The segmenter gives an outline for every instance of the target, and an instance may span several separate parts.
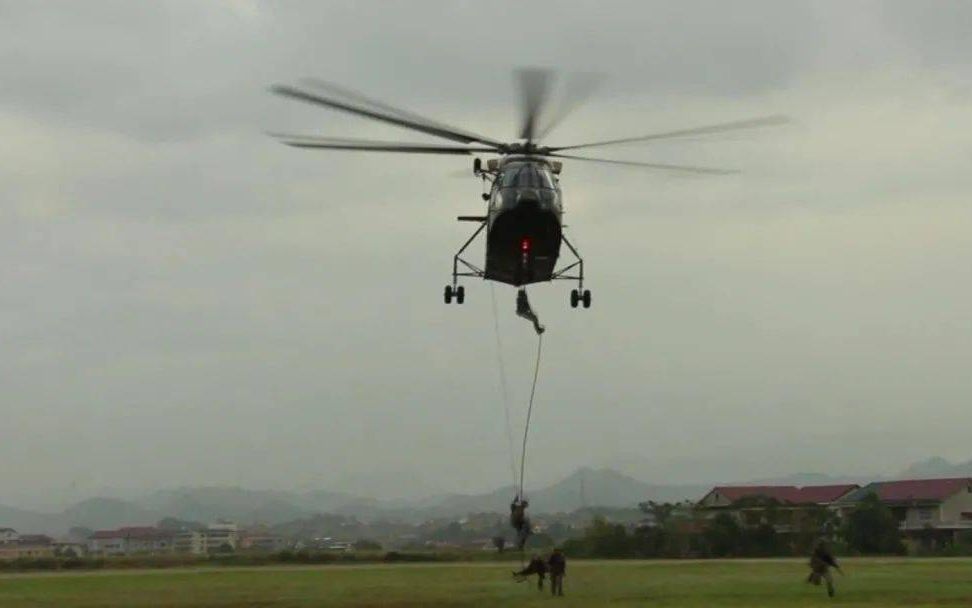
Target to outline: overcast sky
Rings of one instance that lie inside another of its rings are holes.
[[[453,253],[470,229],[453,216],[482,211],[478,181],[454,176],[470,159],[308,151],[286,148],[265,135],[268,129],[422,142],[426,136],[273,97],[266,86],[316,75],[450,123],[507,140],[517,132],[511,69],[525,65],[604,74],[603,88],[549,137],[550,144],[570,144],[784,112],[794,124],[747,134],[604,149],[606,157],[739,168],[741,175],[687,179],[643,170],[566,163],[562,180],[570,234],[585,255],[594,304],[590,311],[568,308],[569,284],[535,286],[530,294],[547,328],[526,485],[547,483],[579,466],[608,466],[654,482],[728,481],[797,472],[890,473],[929,455],[970,459],[972,327],[972,62],[972,5],[965,2],[351,2],[0,2],[0,463],[3,503],[52,507],[114,487],[133,490],[196,484],[237,484],[257,488],[371,488],[386,479],[385,494],[485,490],[510,481],[490,284],[469,280],[463,307],[441,303]],[[521,430],[536,340],[527,323],[513,316],[513,289],[494,287],[516,433]]]

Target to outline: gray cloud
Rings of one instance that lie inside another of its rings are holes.
[[[569,310],[564,286],[539,286],[530,293],[549,327],[529,475],[538,483],[582,465],[612,465],[651,480],[725,480],[807,470],[886,471],[933,453],[966,459],[963,430],[972,420],[965,368],[970,354],[969,149],[968,41],[957,28],[966,5],[940,3],[916,14],[910,3],[720,3],[274,3],[212,2],[0,4],[0,126],[6,141],[0,152],[0,328],[1,412],[0,483],[14,503],[55,503],[99,488],[227,482],[266,487],[317,485],[404,469],[449,490],[477,490],[506,481],[508,462],[495,360],[490,286],[470,283],[465,307],[444,307],[439,300],[454,249],[466,236],[452,216],[479,210],[478,183],[448,177],[469,160],[313,153],[284,148],[264,135],[266,129],[423,141],[421,137],[271,97],[266,85],[314,74],[476,131],[512,137],[516,116],[509,70],[523,64],[605,73],[605,87],[551,136],[557,142],[574,142],[782,112],[796,116],[797,124],[765,133],[604,151],[614,157],[738,167],[745,173],[722,179],[690,179],[570,163],[564,175],[570,230],[586,254],[596,303],[587,313]],[[516,418],[522,417],[534,342],[523,322],[511,316],[512,291],[496,287]]]

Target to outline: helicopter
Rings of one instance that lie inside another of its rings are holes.
[[[546,110],[555,73],[545,69],[528,68],[514,72],[520,95],[521,117],[517,141],[506,142],[452,126],[376,100],[355,91],[317,79],[303,79],[300,86],[272,85],[271,92],[291,99],[376,120],[454,142],[450,144],[409,143],[283,134],[274,134],[281,142],[296,148],[451,155],[495,154],[499,158],[473,158],[472,174],[484,181],[485,214],[457,216],[457,220],[479,225],[453,256],[452,280],[443,290],[444,303],[464,303],[465,289],[459,278],[479,278],[519,287],[525,302],[525,285],[556,280],[577,281],[569,300],[572,308],[592,306],[591,290],[584,288],[584,260],[564,232],[564,204],[560,180],[564,160],[599,163],[692,174],[726,175],[737,171],[714,168],[576,156],[565,151],[719,133],[785,123],[789,119],[779,115],[572,145],[549,146],[538,143],[592,92],[597,79],[584,76],[566,87],[571,94],[549,118]],[[485,262],[481,268],[464,257],[467,249],[485,231]],[[573,258],[558,268],[562,243]]]

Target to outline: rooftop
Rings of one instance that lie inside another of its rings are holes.
[[[843,498],[840,502],[858,502],[871,493],[876,494],[880,500],[888,502],[910,502],[917,501],[940,502],[961,491],[967,491],[972,492],[972,478],[963,477],[961,478],[904,480],[880,482],[874,482],[863,487]]]
[[[855,484],[840,484],[836,485],[810,486],[799,487],[795,486],[716,486],[712,491],[720,494],[732,502],[748,497],[756,497],[760,496],[774,499],[784,503],[797,504],[817,504],[833,502],[860,487]]]
[[[149,526],[134,526],[132,527],[123,527],[116,530],[103,530],[97,531],[89,538],[98,540],[103,539],[122,538],[143,539],[158,538],[171,536],[174,535],[170,532]]]

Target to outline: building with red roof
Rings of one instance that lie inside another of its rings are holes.
[[[29,534],[21,535],[11,528],[0,528],[0,560],[10,560],[26,558],[40,558],[53,556],[52,539],[44,535]]]
[[[960,532],[967,531],[972,534],[972,478],[961,478],[900,480],[873,482],[862,487],[854,484],[848,484],[798,487],[762,485],[742,486],[718,486],[709,491],[696,505],[701,511],[713,517],[720,512],[730,512],[741,525],[748,527],[772,522],[778,533],[792,532],[804,522],[811,521],[804,517],[813,509],[826,508],[838,517],[846,517],[869,495],[874,494],[881,503],[889,508],[897,520],[905,541],[911,544],[932,547],[952,544]]]
[[[836,512],[834,505],[842,498],[859,489],[857,484],[837,484],[814,486],[787,486],[765,485],[739,486],[718,486],[709,491],[697,504],[698,509],[712,518],[719,513],[730,513],[742,526],[772,525],[778,534],[784,534],[810,531],[815,533],[825,518],[820,510],[827,509]]]
[[[756,501],[760,499],[775,501],[783,505],[830,505],[860,487],[855,484],[841,484],[837,485],[809,486],[798,487],[794,486],[716,486],[699,501],[699,506],[705,508],[729,507],[740,500],[749,499]]]
[[[837,505],[842,512],[847,513],[872,493],[893,512],[907,540],[928,546],[947,544],[954,542],[956,535],[963,531],[972,530],[972,478],[959,478],[902,480],[875,482],[867,485],[841,498]]]
[[[132,527],[123,527],[116,530],[102,530],[94,532],[88,539],[88,552],[95,555],[125,555],[143,553],[167,553],[173,551],[175,535],[170,531],[148,526],[134,526]]]

